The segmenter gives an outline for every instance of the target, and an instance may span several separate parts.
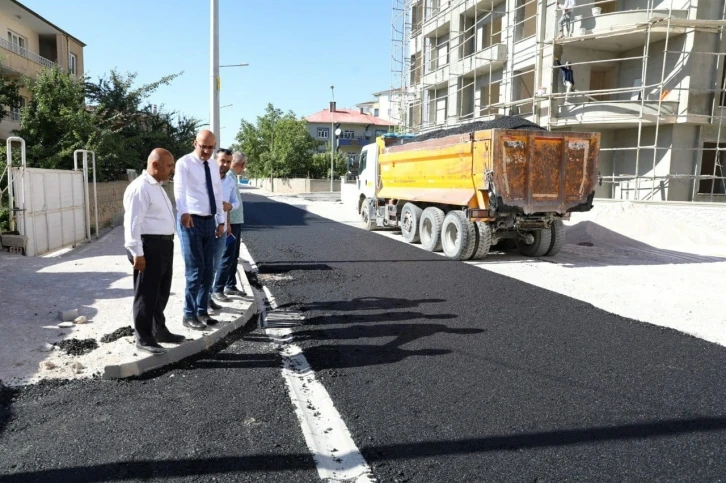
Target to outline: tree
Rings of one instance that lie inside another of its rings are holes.
[[[21,128],[17,134],[26,140],[26,154],[28,166],[58,169],[73,169],[73,152],[77,149],[94,149],[105,142],[110,133],[94,123],[93,113],[86,109],[84,101],[85,95],[84,83],[55,66],[41,71],[33,83],[27,82],[32,97],[21,116]]]
[[[236,138],[237,142],[235,148],[244,152],[248,158],[248,165],[249,174],[254,177],[287,177],[306,174],[311,170],[313,165],[312,154],[317,146],[317,141],[309,134],[306,121],[298,118],[292,111],[283,114],[281,110],[275,108],[272,104],[268,104],[264,116],[258,116],[256,126],[243,120]]]
[[[312,165],[310,177],[314,178],[322,178],[329,179],[330,177],[331,156],[329,143],[327,143],[325,152],[317,153],[312,156]],[[338,151],[335,153],[334,168],[334,178],[346,175],[348,170],[348,163],[346,155]]]
[[[20,86],[17,81],[2,74],[0,74],[0,122],[7,117],[8,117],[11,111],[20,107],[22,98],[19,92],[19,88]],[[0,69],[1,71],[2,63],[0,58]]]

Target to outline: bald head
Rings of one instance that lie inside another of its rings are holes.
[[[200,131],[197,135],[195,141],[194,140],[195,153],[199,158],[205,161],[211,158],[216,144],[216,138],[213,132],[206,129]]]
[[[147,158],[147,172],[159,182],[167,181],[174,172],[174,159],[172,154],[168,150],[161,148],[154,148]]]

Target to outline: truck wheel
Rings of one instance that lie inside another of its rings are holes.
[[[422,212],[419,230],[421,244],[424,249],[428,251],[435,252],[441,251],[441,231],[445,215],[442,209],[434,207],[428,207]]]
[[[545,256],[553,256],[557,254],[561,249],[564,244],[565,240],[565,227],[563,221],[558,219],[553,222],[550,229],[551,233],[551,242],[548,250],[545,254]]]
[[[476,228],[476,247],[470,260],[477,260],[484,259],[488,254],[491,247],[491,242],[492,234],[490,225],[485,222],[475,222],[474,224]]]
[[[447,257],[458,260],[468,260],[472,255],[476,247],[476,226],[461,211],[453,210],[448,213],[444,219],[441,234],[441,241],[443,252]]]
[[[362,203],[360,213],[360,217],[362,228],[368,231],[373,231],[376,227],[375,219],[371,220],[369,214],[370,199],[365,198]]]
[[[533,243],[527,244],[525,240],[518,237],[516,241],[517,248],[520,254],[530,257],[540,257],[545,255],[549,251],[552,238],[551,237],[551,229],[542,229],[531,232],[534,238]]]
[[[400,225],[403,238],[409,243],[418,243],[420,240],[419,224],[423,210],[419,207],[412,203],[406,203],[402,209],[400,217]]]

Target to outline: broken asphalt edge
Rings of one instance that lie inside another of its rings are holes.
[[[208,349],[234,331],[243,328],[258,312],[258,298],[253,296],[250,305],[234,320],[225,324],[218,329],[197,339],[192,340],[168,349],[166,353],[147,357],[129,362],[105,366],[103,378],[108,379],[120,379],[139,376],[147,372],[173,364]],[[243,285],[248,293],[253,293],[249,282],[244,271],[237,269],[243,280]],[[243,264],[240,259],[238,266]]]

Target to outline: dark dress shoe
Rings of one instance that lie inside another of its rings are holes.
[[[155,336],[156,341],[159,342],[179,344],[185,341],[186,337],[182,335],[176,334],[169,332],[157,334]]]
[[[155,342],[141,342],[137,341],[136,346],[139,350],[151,353],[151,354],[158,355],[166,353],[167,351],[166,349]]]
[[[214,309],[212,310],[218,311],[222,309],[223,307],[215,302],[211,297],[208,304],[209,308]]]
[[[206,314],[202,314],[197,316],[198,321],[199,320],[208,326],[215,325],[219,323],[219,321],[218,320],[213,318]]]
[[[229,297],[227,297],[224,293],[220,292],[214,292],[210,298],[219,301],[229,301]]]
[[[196,330],[206,330],[207,326],[202,322],[195,317],[196,318],[189,318],[183,317],[183,325],[186,327]]]
[[[228,289],[230,288],[224,290],[225,295],[243,296],[247,295],[245,291],[241,291],[236,288],[234,288]]]

